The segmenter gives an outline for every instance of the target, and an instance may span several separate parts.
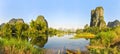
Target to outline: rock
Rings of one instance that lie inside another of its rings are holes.
[[[107,26],[111,28],[114,27],[120,26],[120,21],[118,20],[116,20],[112,22],[108,22]]]
[[[7,23],[12,24],[16,24],[14,23],[18,22],[24,23],[24,20],[22,19],[16,19],[14,18],[12,19]]]
[[[91,10],[91,18],[90,27],[97,27],[102,28],[106,27],[106,22],[104,20],[104,9],[102,7],[98,7],[94,10]]]

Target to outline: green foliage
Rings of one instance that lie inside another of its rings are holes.
[[[96,48],[97,49],[93,48],[92,48],[89,50],[90,54],[120,54],[120,52],[118,48],[114,47],[115,48],[102,48],[104,49]]]
[[[34,22],[33,19],[30,23],[30,27],[35,29],[39,31],[39,33],[43,34],[47,34],[48,30],[47,32],[48,28],[48,26],[47,22],[44,18],[43,16],[38,16],[36,20]]]
[[[116,27],[113,29],[120,38],[120,26],[118,27]]]
[[[35,54],[33,53],[39,54],[43,53],[43,50],[41,49],[37,49],[32,46],[34,45],[32,45],[26,41],[24,40],[25,41],[21,40],[13,39],[14,38],[8,39],[2,39],[4,38],[0,39],[0,47],[1,45],[0,50],[0,54],[7,54],[5,53],[10,54]]]
[[[101,32],[113,31],[112,30],[111,28],[101,28],[101,29],[98,27],[89,27],[85,29],[83,29],[83,32],[89,32],[87,33],[97,34]]]
[[[1,36],[7,38],[11,38],[12,34],[12,25],[11,25],[7,23],[7,24],[4,25],[1,29]]]
[[[57,33],[57,29],[49,28],[48,31],[49,35],[56,35]]]
[[[16,32],[17,36],[16,34],[17,38],[25,38],[24,34],[24,30],[25,32],[29,27],[27,24],[19,22],[18,21],[15,25]]]
[[[101,32],[97,34],[96,38],[101,40],[101,44],[105,46],[109,46],[111,44],[109,43],[113,43],[112,42],[116,37],[117,39],[117,37],[116,33],[112,31],[107,31],[109,32]]]
[[[67,34],[71,32],[70,30],[65,31],[63,30],[51,28],[48,28],[48,33],[50,37],[55,35],[60,36],[58,37],[65,35],[63,34]]]
[[[84,27],[84,29],[90,28],[89,27],[89,25],[87,23]]]
[[[1,54],[1,52],[3,52],[2,54],[4,54],[4,52],[3,50],[7,50],[5,48],[9,49],[8,50],[8,53],[13,54],[43,54],[43,53],[40,48],[44,46],[48,39],[48,26],[47,22],[44,18],[43,16],[38,16],[36,20],[34,22],[33,19],[30,23],[30,25],[29,25],[25,23],[24,22],[22,19],[13,19],[9,21],[9,22],[5,24],[1,27],[0,28],[0,47],[1,45],[0,49],[0,54]],[[37,49],[33,46],[35,45],[39,47],[38,49]]]
[[[114,27],[114,28],[103,28],[99,30],[98,32],[96,32],[97,30],[93,28],[90,30],[90,29],[87,29],[88,30],[88,32],[95,32],[96,33],[96,37],[92,39],[90,39],[90,46],[97,46],[98,47],[98,46],[104,47],[104,48],[95,48],[95,47],[92,48],[89,48],[89,50],[91,54],[110,54],[111,53],[111,54],[119,54],[120,53],[119,46],[118,45],[115,45],[116,43],[119,42],[119,38],[120,38],[120,32],[119,31],[120,30],[120,27]],[[112,44],[113,48],[111,47]],[[118,44],[120,44],[118,43]],[[91,30],[92,30],[92,31]],[[95,30],[96,30],[96,31]]]
[[[30,42],[35,45],[41,47],[43,47],[46,42],[47,42],[48,36],[47,37],[48,33],[48,26],[47,22],[44,18],[43,16],[38,16],[36,20],[34,22],[33,19],[30,23],[30,28],[28,29],[28,33],[27,33],[30,38],[31,38],[31,41]]]
[[[77,29],[76,32],[76,34],[83,33],[83,29]]]
[[[89,32],[95,34],[99,33],[100,31],[99,27],[90,27],[83,30],[85,32]]]
[[[44,18],[43,16],[38,16],[36,20],[37,21],[33,21],[33,19],[30,23],[30,27],[28,24],[24,23],[25,22],[21,19],[12,19],[9,21],[10,22],[5,24],[0,28],[1,30],[0,29],[0,34],[2,37],[6,37],[9,38],[14,37],[20,39],[24,39],[29,37],[33,38],[31,37],[39,36],[39,34],[47,34],[48,32],[48,27],[47,22]]]

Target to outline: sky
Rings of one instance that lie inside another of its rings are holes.
[[[110,21],[113,21],[117,19],[120,20],[120,0],[0,0],[0,24],[7,22],[11,19],[14,18],[22,18],[25,22],[29,24],[32,19],[35,20],[39,15],[43,15],[48,22],[49,26],[49,27],[58,28],[73,28],[71,29],[83,28],[85,24],[90,24],[90,20],[91,16],[90,14],[92,9],[94,9],[99,6],[102,6],[104,9],[104,18],[106,22],[106,23]]]

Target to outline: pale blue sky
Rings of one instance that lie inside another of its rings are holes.
[[[90,14],[91,10],[96,8],[98,6],[103,6],[104,10],[104,14],[105,20],[106,22],[115,20],[116,19],[120,20],[120,0],[0,0],[0,24],[4,22],[8,22],[11,18],[23,18],[26,23],[28,23],[33,19],[37,19],[35,18],[39,15],[41,15],[45,16],[45,17],[48,22],[50,27],[61,28],[59,27],[66,28],[83,28],[85,24],[89,24],[90,22]]]

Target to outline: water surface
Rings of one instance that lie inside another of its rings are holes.
[[[88,38],[88,40],[84,38],[75,39],[71,39],[74,35],[75,34],[71,34],[69,35],[65,35],[60,37],[56,36],[48,37],[48,41],[45,45],[44,48],[49,49],[69,49],[73,50],[80,49],[82,51],[87,50],[86,46],[89,45],[90,40]]]

